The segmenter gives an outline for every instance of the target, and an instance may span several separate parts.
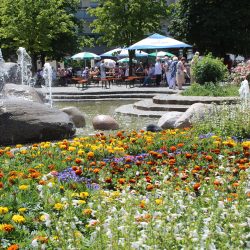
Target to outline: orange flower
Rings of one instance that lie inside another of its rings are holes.
[[[0,177],[1,179],[4,175],[4,173],[2,172],[0,172]]]
[[[131,184],[136,183],[136,180],[135,179],[131,179],[130,178],[129,183],[133,183]]]
[[[100,166],[102,167],[106,166],[106,163],[104,161],[100,161]]]
[[[96,166],[96,161],[95,163],[94,161],[90,163],[90,166]]]
[[[174,165],[176,162],[176,160],[174,159],[170,159],[169,161],[169,165]]]
[[[123,183],[124,185],[126,181],[125,178],[122,178],[118,179],[119,184],[123,185]]]
[[[2,182],[0,182],[0,188],[1,190],[4,186]]]
[[[38,236],[34,238],[36,240],[41,242],[42,243],[47,243],[48,242],[48,238],[43,236]]]
[[[92,171],[96,174],[98,174],[100,171],[100,169],[98,168],[96,168]]]
[[[108,177],[105,179],[106,184],[107,183],[112,183],[112,178]]]
[[[72,166],[72,170],[74,170],[74,171],[78,169],[78,166]]]
[[[85,215],[91,215],[92,213],[92,209],[84,209],[82,213]]]
[[[239,169],[244,170],[246,170],[248,167],[246,165],[240,164],[239,167]]]
[[[193,185],[193,189],[196,191],[198,191],[201,185],[200,183],[196,183]]]
[[[204,157],[206,158],[205,159],[208,161],[212,161],[213,160],[212,156],[208,155]]]
[[[18,244],[14,244],[10,246],[6,249],[9,250],[18,250],[19,249],[19,245]]]
[[[39,183],[41,185],[45,185],[47,182],[44,180],[40,180]]]
[[[201,166],[196,165],[193,167],[195,168],[193,169],[198,171],[202,169]]]
[[[76,158],[75,161],[76,164],[81,164],[82,163],[82,159],[78,158]]]
[[[171,146],[170,149],[172,152],[176,151],[177,148],[175,146]]]
[[[153,190],[154,186],[155,185],[149,184],[146,186],[146,190],[150,191]]]
[[[192,157],[192,154],[188,153],[186,153],[185,156],[188,160],[189,159]]]
[[[143,163],[140,161],[136,161],[136,165],[139,166]]]
[[[15,229],[13,225],[9,224],[3,224],[3,230],[6,232],[10,232],[14,230]]]
[[[216,179],[214,182],[214,185],[218,186],[222,184],[220,181]]]
[[[131,158],[127,158],[126,157],[125,162],[130,163],[128,162],[132,162],[132,159]]]
[[[94,152],[91,151],[87,153],[87,156],[89,159],[94,157]]]
[[[183,147],[184,145],[184,143],[181,143],[177,144],[177,147]]]
[[[236,182],[231,185],[236,188],[240,185],[238,184],[240,183]]]
[[[77,169],[76,171],[75,169],[75,174],[77,175],[81,175],[82,174],[82,170],[81,169]]]

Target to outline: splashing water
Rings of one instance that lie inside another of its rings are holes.
[[[32,68],[31,58],[26,51],[26,49],[22,47],[19,47],[18,51],[17,49],[18,61],[18,66],[21,78],[21,83],[22,85],[26,85],[30,86],[32,75],[31,66]]]
[[[47,99],[50,106],[51,108],[53,103],[52,100],[52,75],[53,73],[51,65],[49,63],[45,63],[44,66],[43,75],[45,82],[45,89],[46,87],[48,94],[46,95],[48,95],[46,99]]]

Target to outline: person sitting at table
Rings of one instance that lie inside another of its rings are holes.
[[[119,65],[117,62],[114,68],[114,77],[117,78],[119,77]]]
[[[150,63],[149,67],[146,67],[145,72],[145,76],[143,84],[143,86],[147,86],[151,84],[152,78],[155,74],[155,69],[153,65],[151,64]]]
[[[89,69],[90,68],[86,67],[85,68],[83,71],[81,77],[82,75],[83,79],[89,79]]]
[[[144,69],[143,64],[141,61],[140,63],[136,70],[135,74],[139,76],[143,76],[144,74]]]
[[[118,78],[123,78],[125,76],[124,71],[121,65],[120,67],[119,65]]]
[[[94,67],[92,67],[89,73],[91,79],[97,78],[100,72],[98,68],[99,67],[92,68]]]

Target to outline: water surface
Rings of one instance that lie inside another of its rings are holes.
[[[138,130],[143,128],[149,124],[157,124],[158,118],[143,117],[129,116],[121,114],[116,114],[115,109],[122,105],[131,104],[136,102],[136,100],[109,100],[107,101],[98,101],[76,102],[58,102],[54,103],[54,107],[60,108],[72,106],[76,107],[80,110],[85,114],[86,123],[86,127],[82,129],[77,129],[77,135],[81,134],[86,135],[92,134],[96,132],[93,128],[92,121],[95,116],[100,114],[105,115],[111,115],[117,121],[119,125],[121,130]]]

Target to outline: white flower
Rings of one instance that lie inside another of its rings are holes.
[[[39,192],[41,192],[43,188],[43,186],[42,185],[38,185],[37,188]]]
[[[118,245],[124,246],[125,242],[125,239],[123,238],[119,238],[118,241]]]
[[[112,232],[109,228],[106,233],[107,237],[111,239],[113,236]]]
[[[34,239],[31,243],[31,246],[34,247],[38,247],[39,246],[37,240],[38,239]]]
[[[218,201],[218,207],[222,209],[224,208],[224,202],[222,201]]]
[[[46,185],[50,188],[53,187],[53,183],[50,182]]]
[[[209,250],[216,250],[216,247],[214,243],[211,243],[209,246]]]

